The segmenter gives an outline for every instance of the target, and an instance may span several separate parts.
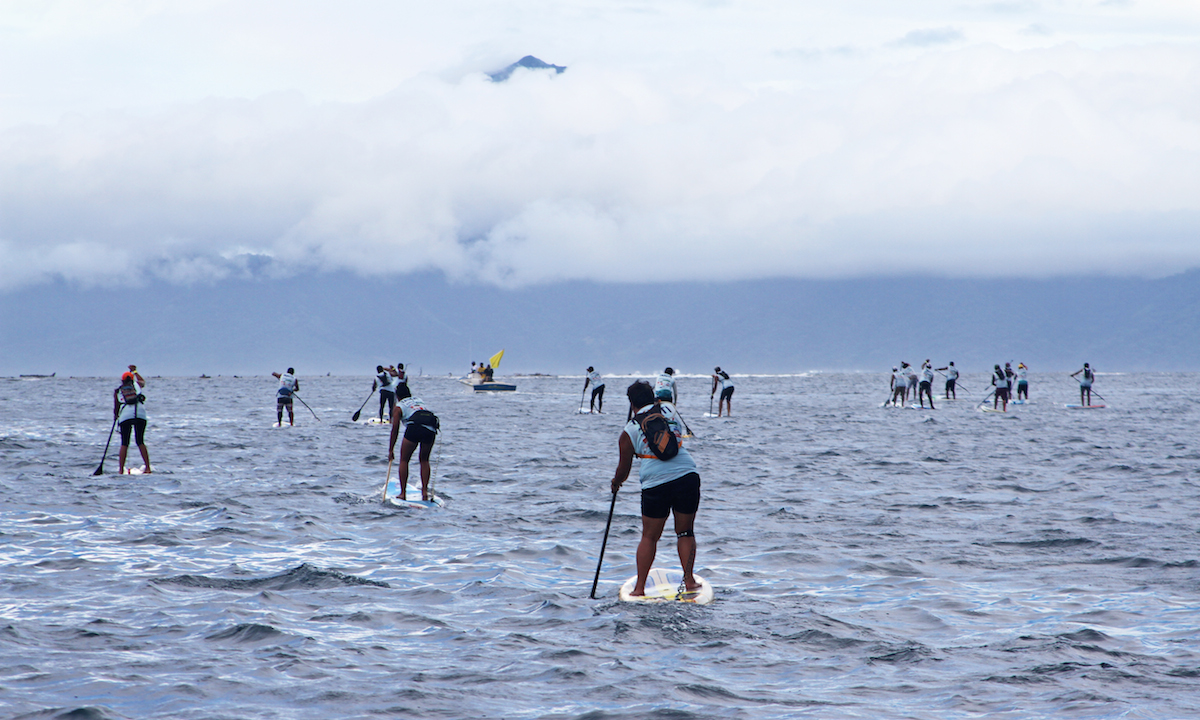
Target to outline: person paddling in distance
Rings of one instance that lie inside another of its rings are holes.
[[[924,408],[924,400],[927,395],[930,405],[930,409],[935,409],[931,388],[934,375],[931,362],[928,358],[922,365],[919,389],[919,401],[922,408]]]
[[[935,369],[939,372],[943,372],[946,379],[944,396],[947,400],[956,399],[956,386],[959,373],[953,361],[950,361],[946,367]]]
[[[394,369],[390,367],[385,368],[381,365],[377,365],[377,374],[373,383],[373,389],[378,389],[380,394],[379,417],[380,422],[384,421],[384,410],[387,409],[387,417],[391,417],[395,407],[395,393],[396,381],[394,377]]]
[[[657,399],[664,400],[676,405],[677,399],[677,391],[676,382],[674,377],[675,371],[670,367],[666,367],[663,373],[659,374],[655,380],[654,389],[654,394]]]
[[[396,385],[407,385],[408,376],[405,370],[405,365],[402,363],[397,363],[394,368],[389,368],[390,373],[396,379]]]
[[[1003,411],[1006,412],[1009,396],[1009,389],[1007,377],[999,364],[995,364],[991,380],[994,387],[993,409],[997,409],[1001,402],[1003,402]]]
[[[119,474],[124,474],[131,433],[135,435],[135,441],[144,463],[143,473],[147,474],[151,473],[151,464],[144,438],[147,421],[147,416],[144,408],[145,396],[140,391],[147,385],[144,379],[138,372],[136,366],[131,364],[121,378],[121,385],[114,390],[114,416],[117,420],[121,436],[121,442],[119,450]]]
[[[1016,395],[1016,400],[1028,401],[1028,369],[1022,362],[1019,363],[1015,374],[1017,382]]]
[[[589,411],[593,413],[602,412],[603,398],[605,387],[605,382],[600,374],[595,370],[593,366],[588,366],[583,389],[585,393],[590,383],[592,388],[592,392],[589,405]]]
[[[289,424],[294,426],[293,395],[299,388],[299,383],[295,376],[294,368],[289,367],[285,373],[272,372],[272,375],[281,381],[277,393],[277,426],[282,426],[282,418],[285,407],[289,418]]]
[[[891,399],[891,404],[896,407],[904,407],[906,400],[907,380],[901,369],[894,366],[892,372],[890,381]]]
[[[692,576],[697,546],[694,534],[694,521],[700,500],[700,478],[694,460],[682,445],[683,425],[673,408],[658,401],[650,384],[644,381],[638,381],[628,386],[627,395],[633,415],[618,438],[619,462],[610,486],[614,496],[629,477],[634,456],[640,458],[639,479],[641,490],[642,534],[636,553],[637,578],[631,595],[644,596],[646,580],[656,556],[657,544],[669,516],[673,514],[677,545],[686,591],[697,591],[702,585]]]
[[[710,403],[712,398],[719,386],[721,391],[717,401],[718,417],[722,417],[722,403],[724,403],[726,408],[726,415],[731,415],[731,399],[734,392],[734,384],[727,373],[718,366],[714,368],[714,372],[712,379],[713,383],[710,392]]]
[[[1085,362],[1082,368],[1071,375],[1071,377],[1076,378],[1080,385],[1080,404],[1086,406],[1091,406],[1091,391],[1095,376],[1093,369]]]
[[[388,459],[390,464],[395,458],[395,446],[401,425],[405,428],[400,450],[399,475],[400,500],[406,500],[407,484],[409,473],[409,464],[413,453],[419,446],[419,458],[422,501],[429,501],[428,491],[431,474],[429,461],[440,425],[439,418],[425,406],[421,399],[413,397],[406,383],[397,387],[397,404],[392,417],[392,425],[388,449]]]

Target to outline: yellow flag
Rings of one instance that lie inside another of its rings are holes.
[[[494,369],[498,368],[505,351],[503,349],[491,357],[489,361],[490,366]]]

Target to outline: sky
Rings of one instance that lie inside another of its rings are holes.
[[[434,271],[455,282],[514,288],[569,281],[621,282],[852,278],[928,274],[947,277],[1168,276],[1200,264],[1200,2],[1163,0],[738,2],[666,0],[423,2],[376,1],[8,0],[0,5],[0,293],[60,283],[87,289],[347,271],[370,279]],[[568,71],[519,71],[502,84],[486,76],[529,53]]]

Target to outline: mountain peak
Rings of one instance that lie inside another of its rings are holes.
[[[562,74],[567,68],[564,66],[559,66],[547,63],[531,55],[527,55],[516,62],[511,64],[501,71],[489,74],[490,79],[494,82],[503,82],[507,80],[515,70],[519,68],[538,69],[551,69],[555,70],[556,74]]]

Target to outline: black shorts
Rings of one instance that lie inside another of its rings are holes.
[[[734,392],[735,387],[727,387],[721,391],[719,398],[719,402],[727,400],[731,398]]]
[[[405,428],[403,438],[417,444],[432,443],[436,441],[437,429],[440,425],[438,418],[430,411],[419,411],[413,414]]]
[[[931,383],[928,381],[921,381],[919,386],[919,390],[927,392],[927,393],[931,392]]]
[[[1007,387],[998,387],[995,392],[996,398],[1003,400],[1007,400],[1009,396],[1009,391]]]
[[[291,396],[277,396],[277,409],[281,409],[285,406],[293,406],[293,400]]]
[[[697,512],[700,500],[700,477],[695,471],[673,481],[641,491],[642,515],[649,518],[662,519],[668,517],[672,511],[678,514],[693,514]]]
[[[144,437],[147,421],[144,417],[122,421],[119,426],[121,438],[121,446],[128,446],[130,443],[131,431],[133,431],[137,446],[145,445]]]

